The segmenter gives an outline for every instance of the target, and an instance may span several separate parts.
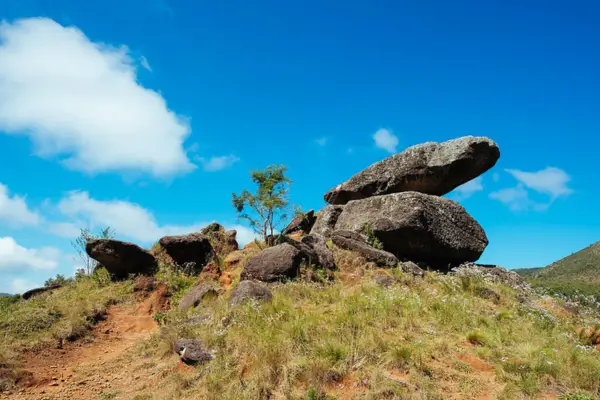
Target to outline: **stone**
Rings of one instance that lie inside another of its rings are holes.
[[[132,243],[120,241],[115,239],[106,239],[92,239],[87,241],[86,248],[86,253],[108,271],[113,277],[118,279],[127,278],[129,274],[151,274],[155,271],[156,265],[156,259],[147,251]]]
[[[373,279],[377,285],[384,287],[389,287],[393,285],[397,280],[397,279],[389,275],[376,275]]]
[[[178,308],[181,311],[186,311],[193,307],[197,307],[201,302],[203,300],[210,297],[216,297],[217,293],[215,289],[209,285],[201,283],[193,287],[185,293],[179,303]]]
[[[332,270],[336,268],[335,264],[334,255],[327,245],[326,240],[322,235],[316,234],[311,234],[302,238],[301,242],[311,248],[313,252],[316,256],[318,261],[318,265],[326,269],[330,269]]]
[[[208,237],[199,233],[191,233],[191,234],[176,236],[166,236],[161,238],[159,242],[166,252],[172,259],[176,263],[181,266],[188,265],[192,265],[193,272],[197,274],[200,273],[205,265],[214,258],[215,252]]]
[[[457,187],[477,177],[494,166],[500,156],[500,151],[496,143],[489,138],[467,136],[440,143],[429,142],[410,147],[402,152],[375,163],[346,181],[327,192],[324,197],[329,204],[345,204],[352,200],[356,200],[376,196],[409,191],[413,191],[440,196],[450,192]]]
[[[450,272],[450,274],[455,276],[478,277],[495,282],[503,283],[516,290],[528,292],[531,290],[529,284],[526,283],[518,273],[504,268],[500,266],[470,263],[464,263],[457,267],[453,268]]]
[[[311,210],[306,213],[303,213],[295,216],[285,229],[281,232],[285,235],[300,231],[305,233],[309,233],[315,222],[316,218],[314,211],[315,210]]]
[[[343,210],[343,206],[328,205],[317,213],[315,222],[310,232],[312,234],[320,234],[326,238],[330,238],[331,234],[335,229],[335,225],[339,216]]]
[[[37,288],[31,289],[25,292],[21,295],[22,299],[27,300],[38,295],[60,288],[63,285],[51,285],[53,286],[48,286]]]
[[[246,280],[240,282],[235,288],[232,292],[230,297],[229,302],[231,306],[235,306],[239,305],[248,300],[253,299],[260,301],[268,302],[272,301],[272,295],[269,289],[262,285],[252,281]]]
[[[340,248],[358,253],[368,261],[373,262],[379,266],[384,267],[395,267],[398,263],[398,259],[393,254],[386,251],[377,249],[369,245],[361,235],[355,232],[347,231],[334,231],[330,238],[334,244]]]
[[[337,222],[336,229],[357,232],[369,232],[382,243],[383,249],[394,254],[399,258],[419,262],[424,262],[439,269],[447,269],[449,265],[458,265],[464,262],[476,261],[481,255],[488,243],[485,233],[479,224],[466,211],[461,205],[450,199],[414,192],[403,192],[351,201],[346,205]]]
[[[200,232],[201,235],[208,237],[215,252],[217,254],[222,257],[226,256],[230,253],[239,249],[239,245],[236,238],[237,234],[237,230],[226,231],[224,227],[218,223],[214,222],[203,228]]]
[[[421,268],[415,263],[410,261],[405,261],[407,262],[402,262],[400,265],[401,270],[405,273],[410,274],[414,276],[423,277],[425,276],[425,271]]]
[[[301,263],[305,257],[303,253],[290,244],[284,243],[275,246],[267,248],[262,251],[248,260],[240,276],[240,280],[257,280],[265,282],[284,281],[296,278],[299,273]]]
[[[183,362],[188,363],[199,363],[201,364],[211,360],[214,356],[207,351],[206,351],[202,342],[198,339],[180,339],[175,342],[174,346],[174,350],[180,357]]]
[[[139,276],[134,280],[132,288],[134,292],[152,292],[155,288],[157,284],[156,278],[151,276]]]

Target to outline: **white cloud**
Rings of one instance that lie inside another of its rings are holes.
[[[150,211],[137,204],[121,200],[102,201],[91,198],[87,192],[76,191],[70,193],[58,203],[58,208],[62,214],[77,222],[77,224],[70,222],[55,224],[55,233],[68,237],[75,237],[80,233],[76,226],[87,227],[91,229],[99,229],[107,227],[113,228],[118,237],[124,237],[143,243],[152,243],[166,235],[175,235],[196,232],[210,223],[202,221],[187,225],[159,225]],[[238,233],[238,242],[243,245],[254,239],[254,233],[248,228],[240,225],[224,226],[228,229],[236,229]]]
[[[550,196],[552,200],[560,196],[567,196],[573,193],[573,190],[566,186],[571,179],[570,176],[564,171],[558,168],[552,167],[548,167],[542,170],[534,172],[528,172],[512,169],[505,170],[525,186],[533,190]]]
[[[470,197],[477,192],[483,190],[482,177],[478,177],[454,189],[453,194],[454,192],[454,197],[458,200],[466,199]]]
[[[322,137],[315,140],[315,143],[320,146],[325,146],[327,144],[328,140],[326,137]]]
[[[525,210],[531,207],[532,203],[530,199],[527,191],[521,183],[515,187],[503,189],[495,192],[490,193],[489,197],[493,199],[497,200],[507,205],[511,210],[516,211],[520,211]]]
[[[14,195],[11,198],[8,187],[0,183],[0,220],[15,225],[37,225],[41,222],[41,218],[37,213],[30,210],[27,205],[24,198]]]
[[[29,280],[21,278],[16,278],[11,281],[10,287],[11,293],[15,294],[17,293],[21,294],[27,291],[41,286],[41,285]]]
[[[233,155],[228,155],[226,156],[212,157],[208,160],[204,158],[199,157],[198,159],[203,165],[204,170],[209,172],[213,172],[222,170],[231,166],[241,160],[237,156]]]
[[[91,42],[81,31],[73,27],[64,27],[49,19],[33,18],[0,24],[0,129],[8,133],[28,135],[36,146],[36,154],[43,157],[60,156],[67,167],[92,173],[111,171],[145,173],[165,177],[190,171],[195,167],[188,158],[183,148],[183,142],[190,132],[188,123],[169,109],[161,95],[140,85],[137,81],[136,67],[126,47],[115,48],[104,44]]]
[[[80,235],[80,228],[76,224],[69,222],[53,222],[48,224],[48,230],[52,233],[59,236],[67,238],[74,238]],[[86,226],[81,226],[82,228]]]
[[[389,152],[390,153],[397,153],[397,146],[399,142],[397,137],[390,131],[386,129],[379,129],[373,136],[375,143],[376,147],[380,148]]]
[[[146,57],[145,56],[141,56],[140,61],[141,66],[145,69],[151,72],[152,72],[152,69]]]
[[[12,237],[0,237],[0,270],[8,270],[21,272],[25,270],[51,270],[57,268],[63,255],[57,248],[47,247],[36,249],[28,249],[19,245]]]

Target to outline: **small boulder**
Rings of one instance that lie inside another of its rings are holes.
[[[320,234],[326,238],[330,238],[331,234],[335,229],[335,225],[339,216],[343,210],[343,206],[338,206],[328,205],[316,214],[316,220],[310,232],[312,234]]]
[[[367,260],[375,263],[379,266],[386,267],[395,267],[398,263],[398,259],[393,254],[383,250],[376,249],[369,245],[360,234],[354,232],[341,230],[343,231],[334,231],[331,237],[332,240],[335,245],[343,249],[356,252]]]
[[[222,257],[226,256],[230,253],[239,249],[238,243],[236,239],[237,231],[234,230],[226,231],[224,227],[218,223],[214,222],[203,228],[200,232],[201,235],[208,237],[215,252],[217,254]]]
[[[267,248],[248,260],[241,274],[241,280],[257,280],[265,282],[283,281],[296,278],[299,273],[301,261],[306,257],[302,252],[286,242],[276,246]]]
[[[31,289],[23,293],[21,296],[24,300],[27,300],[38,295],[60,288],[63,285],[53,285],[51,286],[46,286],[38,288]]]
[[[201,301],[207,298],[212,297],[216,297],[217,293],[215,289],[209,285],[201,283],[193,287],[185,293],[179,303],[178,309],[181,311],[185,311],[191,308],[199,305]]]
[[[113,239],[93,239],[87,241],[86,248],[86,253],[95,260],[109,272],[114,277],[118,279],[126,278],[130,274],[151,274],[155,271],[156,261],[154,257],[149,252],[134,244]]]
[[[478,277],[489,280],[493,282],[498,282],[503,283],[516,290],[528,292],[530,291],[530,287],[521,277],[518,273],[511,271],[499,266],[479,264],[469,263],[465,263],[457,267],[453,268],[450,272],[451,275],[460,276]]]
[[[346,205],[337,222],[336,229],[357,232],[365,232],[369,230],[383,245],[383,249],[394,254],[399,258],[426,263],[441,269],[446,269],[449,265],[456,265],[465,262],[478,260],[488,243],[485,233],[479,224],[466,211],[461,205],[450,199],[414,192],[403,192],[351,201]]]
[[[132,286],[134,292],[152,292],[156,288],[157,282],[156,278],[152,276],[138,276],[134,281]]]
[[[370,166],[357,174],[350,179],[327,192],[324,197],[329,204],[345,204],[352,200],[363,199],[369,197],[409,191],[414,191],[439,196],[448,193],[457,187],[477,177],[494,166],[500,156],[500,151],[496,143],[489,138],[467,136],[441,143],[429,142],[410,147],[402,152],[389,157]]]
[[[423,277],[425,276],[425,271],[421,268],[415,263],[410,261],[405,261],[407,262],[402,262],[400,266],[402,271],[405,273],[410,274],[414,276]]]
[[[198,339],[180,339],[175,342],[174,347],[174,352],[178,354],[183,362],[188,363],[204,363],[211,360],[214,356],[207,351],[206,351],[202,342]]]
[[[236,306],[241,304],[245,301],[250,299],[254,299],[260,301],[270,302],[272,299],[272,295],[269,289],[264,286],[252,281],[244,280],[239,283],[232,292],[229,301],[231,306]]]
[[[286,235],[296,232],[300,231],[305,233],[309,233],[314,224],[316,220],[314,210],[311,210],[306,213],[296,215],[288,225],[282,232]]]
[[[193,269],[196,274],[200,273],[205,265],[214,258],[215,252],[208,237],[198,233],[191,233],[191,234],[176,236],[166,236],[161,238],[159,242],[166,252],[172,259],[176,263],[180,265],[193,265]]]
[[[318,264],[322,267],[326,269],[335,269],[335,264],[334,255],[327,245],[325,237],[318,234],[311,234],[302,238],[301,242],[306,245],[310,247],[316,256],[318,260]]]
[[[377,285],[384,287],[389,287],[393,285],[397,280],[397,279],[389,275],[376,275],[373,279]]]

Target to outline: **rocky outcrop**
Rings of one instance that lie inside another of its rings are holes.
[[[383,245],[383,249],[392,253],[402,259],[425,262],[437,268],[446,268],[451,265],[478,260],[488,243],[485,233],[479,224],[456,202],[445,198],[414,192],[403,192],[351,201],[346,205],[337,222],[336,229],[363,232],[370,231]]]
[[[302,251],[287,243],[283,243],[266,249],[249,259],[244,268],[241,274],[241,280],[257,280],[265,282],[284,281],[295,278],[299,273],[301,262],[305,257]]]
[[[328,248],[325,237],[318,234],[311,234],[302,238],[301,242],[306,245],[310,247],[317,258],[318,265],[324,268],[329,269],[335,269],[335,264],[333,252]]]
[[[334,244],[340,248],[353,251],[358,253],[368,261],[373,262],[379,266],[386,267],[396,267],[398,263],[398,259],[392,254],[388,252],[374,248],[368,244],[362,236],[356,232],[346,231],[334,231],[331,237]]]
[[[239,246],[236,238],[237,234],[236,230],[225,231],[225,227],[215,222],[200,230],[200,234],[208,238],[216,254],[222,257],[226,256],[230,253],[239,249]]]
[[[214,356],[204,348],[203,342],[198,339],[178,339],[175,343],[173,348],[174,352],[178,354],[183,362],[188,363],[204,363],[211,360]]]
[[[203,300],[210,297],[217,297],[217,292],[212,286],[202,283],[195,286],[185,293],[179,303],[178,308],[181,311],[186,311],[191,308],[198,306],[201,302]]]
[[[306,213],[303,213],[295,216],[285,229],[281,232],[286,235],[296,232],[300,232],[309,233],[311,230],[316,220],[314,210],[311,210]]]
[[[269,302],[272,300],[272,295],[269,289],[262,285],[252,281],[246,280],[240,282],[235,288],[232,292],[230,297],[229,302],[231,306],[235,306],[239,305],[248,300],[253,299],[258,301]]]
[[[193,262],[193,271],[197,274],[201,272],[203,267],[216,255],[208,237],[199,233],[190,233],[192,234],[177,236],[166,236],[161,238],[159,242],[169,256],[179,265],[188,265]]]
[[[331,233],[335,230],[335,225],[339,216],[343,210],[343,206],[338,206],[328,205],[317,213],[315,222],[310,232],[312,234],[319,234],[327,238],[331,237]]]
[[[27,300],[38,295],[60,288],[63,285],[53,285],[51,286],[46,286],[38,288],[31,289],[23,293],[21,296],[24,300]]]
[[[125,278],[130,274],[151,274],[155,271],[156,262],[155,258],[148,252],[135,244],[112,239],[93,239],[87,241],[86,248],[86,253],[95,260],[102,266],[115,278],[120,279]]]
[[[425,276],[425,271],[421,268],[415,263],[410,261],[401,262],[400,267],[403,272],[414,276],[423,277]]]
[[[479,264],[470,263],[466,263],[454,268],[450,272],[451,275],[469,277],[477,277],[494,282],[499,282],[507,285],[516,290],[530,291],[530,287],[521,277],[520,275],[513,271],[511,271],[499,266]]]
[[[350,201],[369,197],[409,191],[413,191],[440,196],[450,192],[457,187],[477,177],[494,166],[500,155],[499,148],[495,142],[485,137],[477,137],[467,136],[441,143],[429,142],[413,146],[400,153],[373,164],[350,179],[327,192],[324,197],[329,204],[345,204]]]

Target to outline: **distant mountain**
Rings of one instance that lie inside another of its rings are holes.
[[[559,287],[563,288],[580,290],[587,293],[596,294],[600,294],[600,242],[597,242],[581,250],[555,262],[543,268],[521,269],[515,271],[532,283],[537,286]]]
[[[0,297],[7,297],[12,296],[12,294],[4,293],[0,293]]]

